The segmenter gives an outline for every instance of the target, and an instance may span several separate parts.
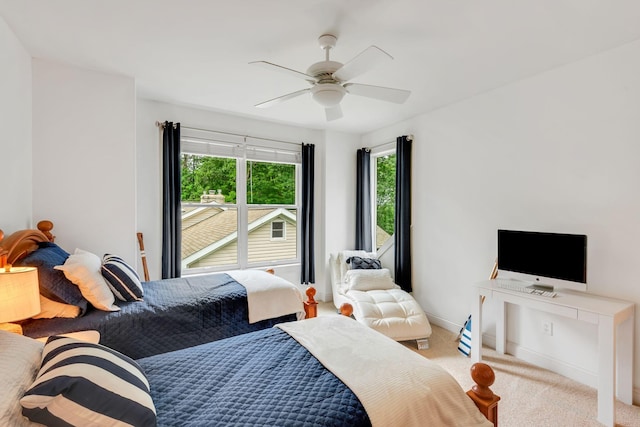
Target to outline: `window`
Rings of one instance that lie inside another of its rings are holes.
[[[374,178],[372,187],[375,195],[375,231],[373,240],[376,250],[379,250],[389,239],[393,234],[395,230],[395,212],[396,172],[396,157],[395,150],[387,150],[376,153],[372,153],[372,174]]]
[[[285,222],[283,221],[273,221],[271,224],[271,238],[272,240],[283,239],[285,238]]]
[[[236,268],[245,268],[298,262],[297,219],[300,207],[298,185],[300,173],[300,146],[270,141],[250,143],[244,138],[201,131],[190,130],[182,135],[182,248],[182,268],[187,274]]]

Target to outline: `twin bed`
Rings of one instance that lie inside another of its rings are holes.
[[[294,284],[267,272],[258,270],[237,271],[154,281],[141,282],[143,295],[140,300],[129,302],[116,301],[119,311],[105,311],[92,308],[77,292],[77,286],[67,280],[63,272],[55,269],[55,264],[63,264],[70,254],[55,245],[50,231],[52,224],[46,220],[38,226],[44,229],[18,231],[0,241],[0,245],[6,252],[8,264],[37,267],[40,284],[41,294],[67,306],[74,304],[80,307],[81,314],[75,318],[59,317],[26,320],[21,323],[24,335],[34,338],[44,337],[86,330],[94,330],[100,332],[100,342],[135,359],[204,343],[270,327],[281,322],[304,318],[304,306],[302,294]]]
[[[131,425],[225,425],[410,426],[414,425],[483,426],[497,425],[497,399],[488,388],[493,382],[493,373],[487,365],[477,363],[472,369],[477,385],[466,394],[449,374],[437,365],[389,338],[344,316],[328,316],[299,321],[291,319],[271,319],[277,326],[261,325],[259,329],[246,333],[245,325],[251,325],[246,318],[228,320],[229,324],[242,324],[238,335],[196,345],[189,340],[182,342],[175,351],[160,347],[149,351],[152,355],[127,357],[127,351],[114,351],[103,345],[107,339],[116,342],[124,331],[147,327],[140,316],[135,323],[115,328],[105,327],[109,322],[117,323],[118,315],[102,319],[101,344],[93,344],[68,338],[50,337],[47,344],[0,330],[0,394],[6,397],[0,403],[0,426],[33,426],[35,421],[47,425],[118,425],[123,419]],[[201,321],[168,317],[161,320],[173,328],[199,329],[210,315],[205,304],[199,308]],[[160,298],[147,289],[183,283],[179,281],[146,282],[145,299]],[[166,329],[146,329],[150,341],[163,341]],[[130,338],[122,338],[120,344],[128,351],[140,349]],[[159,322],[164,310],[154,310],[154,303],[146,314]],[[189,278],[188,287],[200,288],[207,277],[203,276],[194,282]],[[217,288],[224,287],[227,280],[218,276]],[[101,328],[101,320],[94,319],[91,328]],[[67,319],[40,320],[53,323]],[[30,331],[30,320],[22,326]],[[243,309],[236,306],[229,313]],[[96,369],[86,367],[95,364]]]

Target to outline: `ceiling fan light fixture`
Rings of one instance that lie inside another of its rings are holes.
[[[314,100],[320,104],[325,107],[333,107],[339,104],[346,93],[346,91],[342,85],[335,83],[326,83],[324,84],[317,84],[311,88],[312,96]]]

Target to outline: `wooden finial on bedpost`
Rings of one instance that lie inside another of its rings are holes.
[[[484,363],[479,362],[473,364],[470,370],[472,379],[476,383],[471,390],[467,391],[467,395],[471,398],[485,417],[497,427],[498,423],[498,402],[501,398],[494,394],[490,387],[495,382],[495,374],[492,368],[488,365]]]
[[[340,307],[340,314],[345,316],[349,317],[352,315],[353,311],[353,306],[349,303],[343,303]]]
[[[43,220],[37,223],[37,225],[38,230],[39,230],[48,238],[50,242],[54,242],[55,238],[55,237],[51,232],[54,226],[52,222],[48,220]]]
[[[304,302],[305,318],[313,318],[317,317],[317,307],[318,303],[315,301],[314,297],[316,293],[316,288],[309,286],[305,292],[307,296],[308,300]]]

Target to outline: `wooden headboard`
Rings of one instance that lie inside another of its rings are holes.
[[[38,248],[38,243],[43,242],[53,242],[55,238],[51,232],[53,228],[53,222],[44,219],[37,224],[37,229],[30,229],[20,230],[15,232],[3,239],[4,232],[0,231],[0,267],[4,267],[6,263],[11,264]]]
[[[0,245],[0,268],[4,267],[6,263],[8,252],[9,251],[4,250]],[[1,229],[0,231],[0,243],[2,242],[4,235],[4,233]]]

